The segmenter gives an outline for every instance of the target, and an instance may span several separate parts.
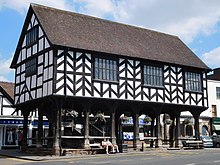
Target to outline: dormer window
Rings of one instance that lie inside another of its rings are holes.
[[[38,35],[38,26],[36,26],[34,27],[27,32],[26,37],[26,44],[27,46],[37,41]]]

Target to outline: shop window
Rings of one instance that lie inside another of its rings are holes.
[[[5,144],[6,145],[16,145],[17,135],[16,128],[11,127],[7,127],[6,129]]]

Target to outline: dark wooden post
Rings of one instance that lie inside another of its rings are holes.
[[[115,125],[115,109],[116,108],[112,109],[111,116],[111,134],[112,144],[115,145],[116,143],[116,139],[115,128],[116,130]]]
[[[28,148],[27,138],[28,126],[28,121],[29,111],[25,110],[23,112],[22,110],[23,118],[24,118],[23,125],[23,132],[22,141],[22,145],[21,149],[22,151],[26,151]]]
[[[176,116],[176,121],[175,134],[175,147],[178,148],[180,143],[179,144],[180,130],[180,114],[179,112]]]
[[[41,108],[39,108],[38,111],[38,131],[37,142],[37,146],[38,148],[42,147],[42,143],[43,131],[43,113]]]
[[[151,137],[154,137],[155,136],[154,127],[155,117],[151,117],[152,121],[151,122],[151,128],[150,129],[151,133]]]
[[[60,135],[61,129],[61,108],[57,109],[56,110],[54,113],[56,114],[55,117],[56,120],[54,120],[55,124],[54,133],[53,150],[54,151],[52,151],[54,155],[59,156],[61,155],[61,133]]]
[[[194,125],[195,133],[195,137],[198,141],[200,135],[199,126],[199,119],[200,113],[194,113],[193,116],[195,121]]]
[[[84,107],[85,111],[84,109],[84,149],[89,149],[90,147],[89,132],[89,119],[90,109],[88,105]]]
[[[161,147],[162,145],[161,128],[160,130],[160,113],[156,118],[156,136],[157,138],[155,144],[155,148]]]
[[[139,131],[139,113],[135,112],[133,114],[133,126],[134,130],[133,135],[134,133],[133,145],[134,149],[137,149],[139,144],[140,144]]]
[[[174,116],[170,116],[170,117],[172,121],[171,126],[170,124],[169,135],[169,147],[173,147],[173,137],[175,125],[174,126],[175,118]]]

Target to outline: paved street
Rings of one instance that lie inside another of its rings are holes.
[[[220,165],[220,149],[210,148],[212,149],[196,150],[173,150],[169,151],[165,150],[161,151],[150,151],[142,153],[141,152],[133,153],[122,154],[106,155],[100,155],[86,156],[78,157],[67,159],[61,159],[41,161],[31,161],[19,159],[3,157],[0,157],[0,164],[5,165],[39,165],[37,164],[46,165],[59,165],[63,164],[86,165],[92,165],[96,164],[105,165],[142,165],[195,165]]]

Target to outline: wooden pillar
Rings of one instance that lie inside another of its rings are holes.
[[[151,133],[151,137],[154,137],[155,136],[154,127],[155,117],[150,117],[152,118],[151,125],[151,130],[150,128]]]
[[[116,137],[115,128],[116,130],[115,125],[115,109],[113,109],[111,115],[111,134],[112,144],[115,145],[116,143]]]
[[[23,120],[24,118],[23,125],[23,130],[22,141],[22,145],[21,149],[22,151],[26,151],[28,148],[27,138],[28,126],[28,120],[29,112],[26,111],[22,111],[23,115]]]
[[[38,131],[37,138],[37,142],[36,146],[39,148],[42,147],[42,143],[43,131],[43,117],[42,110],[40,107],[38,110]]]
[[[175,118],[172,116],[170,116],[170,117],[172,121],[171,126],[170,124],[169,135],[169,147],[171,147],[172,149],[173,145],[173,137],[175,125],[174,126]]]
[[[176,119],[175,135],[175,147],[178,148],[180,143],[179,141],[180,133],[180,114],[181,113],[177,114]]]
[[[54,134],[53,148],[52,152],[54,155],[59,156],[61,155],[61,133],[60,135],[61,129],[61,108],[59,108],[53,113],[57,114],[55,116],[54,125],[55,123]]]
[[[90,148],[89,133],[89,118],[90,110],[88,106],[86,106],[84,114],[84,149],[89,149]]]
[[[139,144],[140,144],[139,131],[139,114],[138,113],[134,113],[133,116],[133,129],[134,127],[133,131],[134,129],[133,136],[134,134],[133,145],[134,149],[137,149]]]
[[[159,114],[156,118],[156,136],[157,138],[155,144],[155,148],[161,147],[162,145],[161,128],[160,130],[160,116]]]
[[[200,113],[197,113],[193,114],[193,116],[195,121],[194,126],[195,132],[195,136],[196,140],[198,140],[200,135],[199,126],[199,119]]]

